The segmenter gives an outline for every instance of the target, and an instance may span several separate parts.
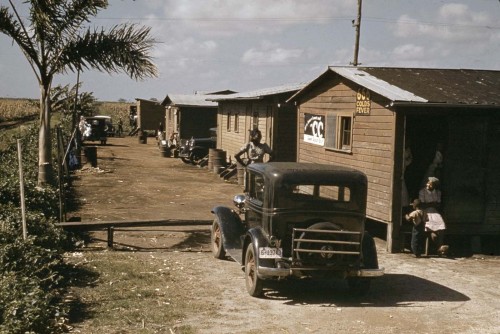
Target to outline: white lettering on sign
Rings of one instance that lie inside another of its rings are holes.
[[[324,145],[325,138],[324,137],[324,116],[321,116],[309,114],[305,114],[304,138],[305,142],[314,144],[319,145]]]
[[[366,88],[359,88],[356,95],[356,114],[360,114],[369,115],[371,110],[371,108],[370,91]]]

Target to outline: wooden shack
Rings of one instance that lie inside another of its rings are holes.
[[[207,99],[221,97],[234,92],[227,90],[219,93],[197,94],[168,94],[161,104],[166,110],[164,117],[164,121],[167,138],[173,134],[177,134],[179,138],[186,139],[193,137],[197,138],[210,137],[209,129],[217,127],[217,111],[218,103]]]
[[[159,102],[151,100],[136,98],[136,117],[137,127],[145,131],[149,131],[150,133],[154,133],[159,129],[160,123],[164,121],[165,109]]]
[[[443,162],[441,168],[435,171],[440,180],[443,213],[447,226],[446,234],[450,238],[454,236],[468,237],[471,244],[464,245],[478,248],[481,241],[485,244],[494,237],[497,242],[500,230],[500,71],[448,69],[383,68],[364,67],[331,67],[288,101],[298,105],[298,161],[327,163],[351,166],[367,174],[369,181],[367,211],[368,217],[387,226],[387,249],[392,252],[400,252],[401,246],[404,207],[402,200],[402,192],[406,184],[410,199],[417,198],[419,189],[424,185],[427,171],[435,155],[437,145],[442,147]],[[412,156],[411,162],[405,169],[404,164],[405,145]]]
[[[301,83],[299,84],[292,84],[239,93],[211,99],[219,104],[217,117],[218,129],[218,137],[217,148],[227,152],[228,158],[235,162],[233,158],[243,145],[249,141],[249,132],[256,127],[262,132],[262,141],[267,143],[273,149],[276,161],[296,161],[297,115],[297,110],[294,104],[285,102],[307,84]]]

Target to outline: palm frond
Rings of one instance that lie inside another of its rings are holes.
[[[78,39],[69,43],[60,58],[61,65],[60,70],[66,67],[73,71],[80,69],[88,69],[92,68],[112,73],[124,72],[134,79],[142,79],[146,77],[153,77],[157,75],[157,70],[149,54],[156,41],[150,36],[150,27],[138,27],[134,24],[126,24],[113,27],[109,32],[102,30],[88,30]]]
[[[0,9],[0,32],[4,34],[13,39],[14,42],[19,46],[21,50],[26,56],[27,60],[31,63],[36,63],[38,66],[38,51],[32,43],[31,44],[30,36],[27,35],[21,24],[9,11],[7,7],[2,6]]]

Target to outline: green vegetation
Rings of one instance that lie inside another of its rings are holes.
[[[23,240],[20,204],[19,175],[17,157],[17,144],[15,140],[10,141],[0,155],[0,333],[59,333],[63,328],[67,308],[62,301],[68,281],[64,274],[65,270],[63,259],[64,250],[69,248],[73,243],[73,239],[54,226],[58,212],[58,197],[56,189],[49,187],[37,188],[37,147],[36,143],[37,137],[36,128],[32,127],[27,129],[18,136],[21,140],[23,149],[23,165],[25,184],[27,239]]]

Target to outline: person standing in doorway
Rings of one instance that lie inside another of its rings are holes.
[[[413,211],[405,215],[406,220],[411,222],[413,226],[412,230],[411,243],[411,249],[415,257],[419,258],[423,252],[425,236],[425,223],[427,219],[426,213],[420,208],[421,204],[419,199],[415,199],[412,203]]]
[[[425,188],[421,189],[419,193],[419,199],[424,210],[427,215],[427,222],[425,223],[426,231],[430,233],[431,239],[437,250],[438,254],[443,254],[447,248],[443,246],[444,235],[446,228],[445,222],[440,213],[441,197],[441,192],[438,188],[439,179],[435,177],[429,177]]]

